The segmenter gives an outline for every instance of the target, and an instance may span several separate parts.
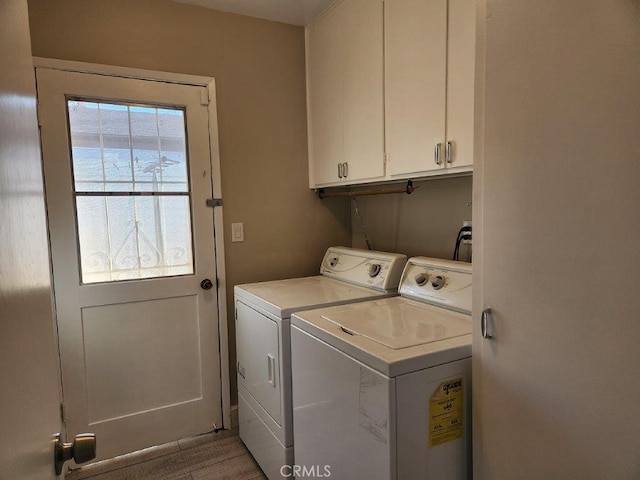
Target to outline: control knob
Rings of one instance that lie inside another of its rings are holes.
[[[445,277],[439,275],[432,279],[431,283],[434,289],[434,290],[438,290],[442,288],[445,284]]]
[[[428,280],[428,274],[424,273],[419,273],[421,274],[416,275],[415,279],[414,279],[417,285],[419,286],[423,286],[427,284]]]
[[[369,267],[369,269],[368,273],[371,278],[375,277],[380,273],[381,269],[381,265],[379,264],[372,264]]]

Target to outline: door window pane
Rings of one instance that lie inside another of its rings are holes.
[[[67,104],[70,129],[82,284],[191,274],[193,269],[192,236],[184,111],[177,109],[77,100],[69,100]]]

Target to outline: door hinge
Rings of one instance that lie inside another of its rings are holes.
[[[66,423],[66,413],[65,406],[64,402],[61,402],[60,405],[60,411],[61,421],[62,423]]]
[[[221,207],[223,204],[223,202],[221,198],[215,198],[211,199],[207,199],[206,204],[209,207]]]
[[[246,380],[246,375],[245,368],[241,366],[240,362],[238,360],[237,365],[237,372],[242,378]]]
[[[209,93],[208,88],[204,87],[200,90],[200,104],[203,106],[208,106],[210,102],[209,97]]]
[[[41,110],[39,104],[39,102],[37,102],[36,107],[37,123],[39,127],[42,127],[41,114]]]

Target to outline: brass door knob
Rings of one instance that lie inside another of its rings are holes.
[[[72,459],[77,463],[83,463],[91,460],[96,457],[96,436],[92,433],[83,433],[75,436],[73,443],[63,443],[61,437],[61,433],[55,434],[54,457],[55,471],[57,475],[61,475],[63,464],[67,461]]]

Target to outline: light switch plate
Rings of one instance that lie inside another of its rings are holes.
[[[232,242],[243,242],[244,240],[244,236],[243,223],[233,223],[231,224],[232,236]]]

